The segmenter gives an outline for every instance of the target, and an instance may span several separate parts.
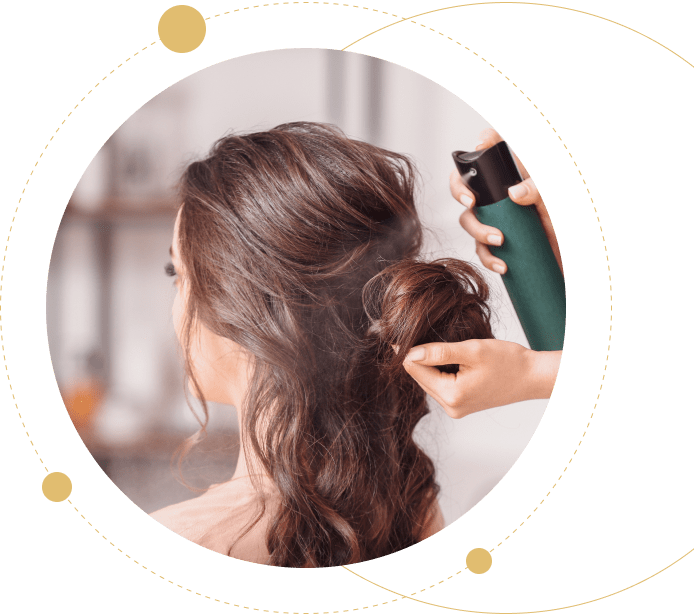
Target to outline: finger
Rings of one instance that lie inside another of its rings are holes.
[[[505,274],[507,270],[507,266],[503,260],[494,256],[486,245],[476,241],[476,252],[484,267],[500,274]]]
[[[496,246],[502,245],[504,238],[502,232],[495,228],[484,224],[478,221],[474,212],[471,208],[463,212],[459,218],[460,225],[477,241],[484,244],[488,244]]]
[[[465,366],[459,363],[460,369],[457,374],[443,373],[437,368],[406,360],[403,364],[406,370],[428,395],[434,399],[451,418],[460,418],[472,410],[461,406],[461,401],[467,398],[465,391],[467,382],[461,378]],[[475,347],[480,341],[470,340],[462,343],[443,344],[443,346],[462,345],[469,345],[465,353],[473,357],[477,352]],[[413,349],[419,349],[430,345],[422,345]]]
[[[444,404],[439,396],[438,392],[445,389],[455,382],[455,375],[442,372],[437,368],[406,360],[403,364],[404,368],[421,387],[427,393],[435,399],[443,406]]]
[[[479,136],[479,142],[475,149],[477,150],[484,149],[488,148],[503,140],[497,131],[492,128],[487,128],[482,131]]]
[[[454,418],[461,416],[455,404],[451,407],[450,401],[459,399],[455,392],[456,388],[460,389],[460,383],[456,383],[454,378],[456,375],[441,372],[436,368],[418,365],[414,363],[405,362],[408,366],[407,371],[426,393],[437,402],[448,415]]]
[[[524,181],[509,188],[509,197],[515,202],[521,205],[527,205],[536,204],[542,200],[532,178],[527,178]]]
[[[450,191],[454,198],[465,206],[470,207],[474,206],[475,201],[475,197],[471,190],[465,185],[457,169],[454,169],[451,173],[449,178],[450,186]]]
[[[442,402],[436,394],[432,389],[422,382],[416,379],[412,373],[412,371],[406,368],[406,370],[417,384],[421,387],[424,392],[436,400],[440,404],[442,405]],[[411,367],[414,364],[410,364]]]
[[[464,341],[450,343],[440,342],[423,344],[412,348],[407,355],[405,362],[415,367],[428,367],[429,371],[434,370],[439,377],[436,382],[439,386],[445,382],[456,382],[457,374],[443,373],[432,366],[455,364],[468,366],[473,364],[479,359],[481,351],[481,341],[472,339]],[[436,375],[433,373],[428,373],[432,377]]]

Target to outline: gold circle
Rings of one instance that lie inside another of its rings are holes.
[[[177,5],[169,9],[161,16],[158,26],[158,33],[162,42],[168,49],[177,53],[187,53],[194,50],[203,42],[206,32],[206,25],[203,17],[195,8],[185,5]]]
[[[54,502],[62,502],[70,496],[72,489],[72,483],[68,476],[60,472],[53,472],[46,476],[42,484],[42,490],[46,498]]]
[[[488,550],[481,548],[476,548],[469,552],[466,558],[466,563],[467,567],[472,573],[479,574],[486,573],[490,568],[492,564],[492,556]]]

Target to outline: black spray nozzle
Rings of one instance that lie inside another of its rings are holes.
[[[476,206],[484,206],[499,202],[508,197],[508,188],[522,182],[522,177],[516,165],[510,150],[504,140],[489,148],[470,152],[456,151],[452,154],[457,168],[464,182],[476,196]]]

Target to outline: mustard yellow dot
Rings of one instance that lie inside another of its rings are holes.
[[[46,498],[54,502],[62,502],[70,496],[72,489],[72,483],[68,476],[60,472],[54,472],[47,475],[43,481],[42,486],[42,490]]]
[[[162,43],[170,50],[179,53],[187,53],[193,51],[203,42],[206,32],[206,25],[203,16],[195,9],[186,5],[177,5],[169,9],[161,16],[158,26],[158,33]]]
[[[492,564],[492,557],[489,551],[482,548],[476,548],[469,552],[466,558],[466,563],[467,567],[472,573],[479,574],[486,573],[490,568]]]

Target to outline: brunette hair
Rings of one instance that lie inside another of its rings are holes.
[[[436,340],[452,341],[492,337],[487,284],[474,266],[451,258],[427,263],[417,259],[422,243],[422,227],[415,208],[416,170],[409,157],[349,138],[336,126],[298,121],[261,132],[228,135],[216,141],[208,157],[186,167],[180,186],[183,203],[179,223],[179,251],[189,289],[183,340],[187,374],[197,389],[189,354],[191,329],[195,321],[240,345],[253,356],[253,372],[244,406],[244,443],[276,485],[280,503],[272,512],[266,538],[272,566],[338,566],[383,556],[420,541],[438,492],[432,461],[413,440],[414,427],[429,412],[424,392],[401,366],[407,352],[413,345]]]

